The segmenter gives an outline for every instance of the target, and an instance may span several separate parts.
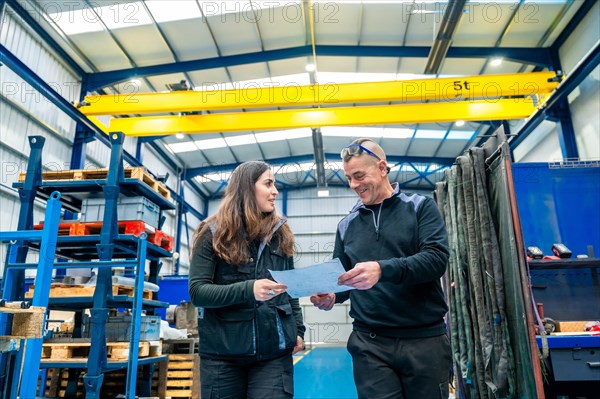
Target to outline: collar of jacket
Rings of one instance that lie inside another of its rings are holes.
[[[281,215],[279,220],[273,228],[271,234],[271,238],[275,233],[283,224],[287,222],[287,218],[283,217],[282,218]],[[263,251],[267,244],[266,239],[267,238],[263,239],[259,247],[257,257],[257,264]],[[216,233],[217,227],[215,222],[213,219],[213,221],[209,223],[209,227],[213,235]]]
[[[287,222],[287,218],[283,217],[280,217],[280,219],[277,224],[273,227],[271,234],[271,238],[275,233],[283,224]],[[257,264],[263,251],[266,246],[267,243],[265,239],[263,239],[259,247],[257,257]]]
[[[393,190],[392,194],[389,198],[400,195],[401,191],[400,192],[399,184],[396,182],[392,183],[391,183]],[[367,207],[362,203],[363,202],[359,199],[355,205],[351,210],[350,213],[351,213],[355,212],[362,208],[363,210]]]

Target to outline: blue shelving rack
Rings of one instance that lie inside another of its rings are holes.
[[[112,146],[108,173],[105,179],[57,181],[42,181],[41,162],[44,137],[34,136],[29,137],[31,151],[25,181],[12,184],[19,192],[21,203],[18,230],[32,230],[33,202],[36,197],[51,200],[53,191],[61,191],[60,201],[64,208],[74,212],[80,212],[82,199],[92,196],[103,196],[105,200],[105,209],[101,231],[96,235],[56,237],[56,255],[70,261],[53,264],[54,268],[98,268],[97,283],[93,297],[57,298],[47,298],[49,309],[76,311],[76,324],[81,318],[80,312],[89,308],[91,313],[91,346],[87,361],[43,361],[37,366],[25,362],[24,367],[87,369],[83,378],[87,399],[100,399],[100,393],[105,371],[128,368],[126,398],[135,398],[137,366],[144,366],[144,384],[139,388],[141,396],[150,396],[150,381],[155,363],[166,359],[166,355],[137,359],[142,307],[151,315],[156,308],[168,307],[168,303],[152,299],[142,299],[146,260],[149,260],[149,281],[156,283],[161,266],[160,259],[172,256],[171,252],[147,242],[143,233],[140,237],[118,233],[117,202],[120,195],[133,196],[145,196],[163,209],[175,209],[173,204],[138,179],[124,177],[123,154],[124,134],[111,132],[110,139]],[[132,308],[133,320],[128,361],[107,360],[105,326],[110,308]],[[5,296],[11,300],[23,299],[24,265],[28,247],[36,247],[36,243],[24,242],[15,248],[13,257],[8,266],[15,269],[12,286],[6,286]],[[126,267],[135,271],[135,293],[133,297],[112,294],[112,279],[111,268]],[[67,392],[76,390],[76,379],[70,378]],[[15,360],[9,360],[9,367],[14,370]],[[35,296],[39,285],[36,281]],[[31,384],[31,390],[38,384]]]
[[[15,242],[9,246],[7,266],[5,270],[3,293],[2,299],[10,301],[11,298],[7,295],[15,284],[14,280],[19,278],[22,270],[16,262],[18,249],[22,246],[25,241],[35,241],[40,242],[39,262],[30,266],[37,269],[37,283],[40,289],[35,291],[32,300],[32,305],[46,308],[49,294],[56,246],[55,237],[57,236],[61,205],[59,199],[61,194],[54,192],[47,204],[44,229],[40,231],[27,230],[11,232],[0,232],[0,242]],[[13,365],[15,373],[11,381],[11,393],[6,397],[11,399],[16,398],[19,387],[21,381],[21,398],[35,397],[35,388],[37,384],[37,373],[24,373],[20,377],[16,371],[20,369],[22,359],[24,366],[31,367],[24,370],[39,369],[42,350],[42,338],[32,338],[28,340],[24,356],[22,343],[19,353],[15,356]],[[7,336],[11,335],[10,327],[8,323],[8,315],[1,313],[0,318],[0,325],[3,329],[0,335]],[[33,392],[26,388],[33,387]]]

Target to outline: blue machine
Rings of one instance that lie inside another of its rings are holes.
[[[528,261],[534,302],[543,303],[545,316],[557,321],[591,321],[600,320],[600,259],[595,256],[600,252],[600,162],[569,162],[554,164],[513,164],[515,188],[525,245],[538,247],[547,255],[552,255],[552,244],[562,243],[576,255],[586,255],[588,258],[558,259],[540,259]],[[545,360],[549,370],[548,387],[550,396],[597,393],[600,388],[600,336],[548,336],[549,358]],[[538,336],[538,346],[543,344]]]

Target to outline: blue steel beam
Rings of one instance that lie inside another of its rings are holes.
[[[211,173],[214,173],[224,171],[230,171],[236,168],[241,163],[231,163],[227,164],[220,164],[201,167],[193,168],[189,168],[184,171],[183,178],[185,180],[191,180],[195,177]],[[291,157],[280,158],[274,159],[266,160],[269,164],[274,165],[305,162],[314,161],[314,157],[311,153],[310,155]]]
[[[544,104],[531,116],[528,119],[518,132],[516,137],[510,141],[510,146],[513,150],[546,119],[548,115],[548,110],[552,108],[555,104],[560,104],[561,101],[566,100],[568,95],[597,67],[600,62],[600,44],[597,42],[593,49],[589,51],[586,55],[573,70],[559,85]]]
[[[312,56],[312,46],[303,46],[281,49],[186,61],[157,65],[93,73],[87,75],[87,90],[92,91],[120,82],[134,78],[219,68],[302,57]],[[445,58],[478,58],[501,57],[507,60],[511,61],[544,66],[550,66],[550,57],[547,48],[518,48],[514,47],[496,48],[468,47],[450,47]],[[382,57],[398,57],[425,58],[429,56],[430,47],[426,46],[344,46],[322,45],[317,47],[317,53],[321,56]]]
[[[94,124],[84,115],[51,87],[33,71],[23,63],[11,52],[7,48],[0,44],[0,64],[6,65],[56,106],[62,111],[85,128],[93,132],[98,139],[110,148],[111,144],[109,138]],[[134,166],[141,166],[141,164],[132,156],[124,151],[124,157],[127,162]]]
[[[387,161],[392,164],[411,162],[411,163],[424,164],[434,163],[443,166],[449,166],[453,164],[455,160],[454,158],[421,157],[409,156],[393,156],[387,155]],[[234,170],[240,163],[231,163],[229,164],[220,164],[202,167],[185,169],[183,180],[190,180],[195,177],[207,174]],[[265,160],[271,165],[276,166],[298,163],[302,163],[314,161],[314,154],[297,156],[290,157],[269,159]],[[339,154],[328,153],[324,155],[327,162],[337,162],[341,161]]]
[[[73,119],[84,124],[89,129],[99,133],[108,141],[106,135],[83,114],[45,82],[33,71],[23,63],[11,52],[4,46],[0,44],[0,62],[8,67],[16,73],[34,88],[47,98],[60,109]]]
[[[568,99],[565,97],[553,105],[546,114],[549,119],[557,117],[558,137],[563,158],[579,158],[579,154],[576,141],[574,128]],[[553,66],[555,71],[563,70],[558,49],[559,48],[553,46],[550,50],[551,51]]]
[[[181,243],[183,224],[183,216],[185,212],[183,203],[184,199],[184,181],[180,178],[178,183],[178,187],[179,195],[182,200],[177,202],[176,228],[175,241],[175,246],[174,251],[179,254],[181,250]],[[179,275],[180,263],[180,256],[175,261],[175,274]],[[186,230],[188,229],[186,225]]]
[[[567,99],[563,99],[547,111],[546,116],[549,119],[557,118],[558,137],[563,158],[579,158],[579,154],[576,142],[575,132],[571,116],[570,108]]]

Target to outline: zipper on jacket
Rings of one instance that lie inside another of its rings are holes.
[[[383,201],[380,205],[377,215],[377,219],[375,216],[375,212],[372,209],[365,207],[365,209],[369,210],[372,214],[375,229],[376,237],[376,241],[380,240],[379,239],[379,232],[380,218],[381,212],[383,205]]]

